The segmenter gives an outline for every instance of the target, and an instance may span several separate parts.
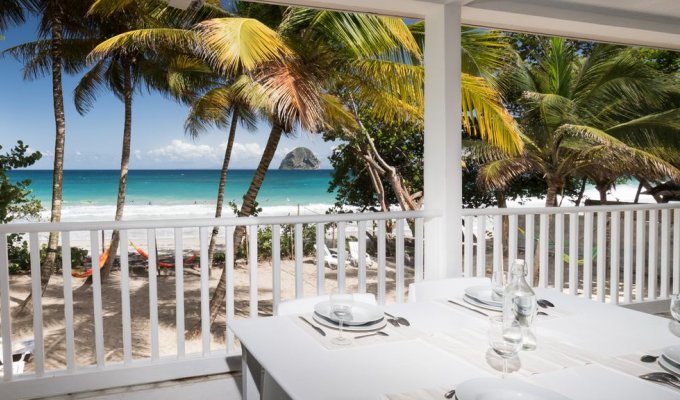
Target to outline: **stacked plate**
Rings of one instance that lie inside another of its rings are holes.
[[[456,389],[456,397],[460,400],[475,400],[488,399],[492,400],[509,399],[536,400],[569,400],[567,397],[550,390],[517,380],[513,379],[483,378],[476,378],[461,383]]]
[[[473,286],[465,289],[464,301],[472,305],[486,309],[496,311],[502,311],[503,304],[502,303],[502,299],[495,299],[493,295],[493,289],[489,286]]]
[[[386,323],[383,311],[378,307],[374,305],[365,303],[354,303],[352,307],[351,319],[343,323],[343,329],[349,331],[363,332],[377,330],[384,328]],[[329,301],[325,301],[315,305],[314,310],[313,319],[320,324],[327,327],[335,329],[339,328],[339,321],[335,315],[331,312],[331,306]]]
[[[680,377],[680,345],[676,345],[665,348],[662,352],[661,356],[658,361],[661,366],[668,371]]]

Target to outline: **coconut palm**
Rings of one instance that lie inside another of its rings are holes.
[[[0,12],[4,21],[21,22],[22,15],[16,11],[16,4],[36,14],[39,19],[38,30],[39,40],[21,45],[6,50],[1,54],[12,56],[24,64],[23,74],[26,79],[34,79],[41,76],[51,75],[55,130],[55,139],[50,222],[55,223],[61,220],[64,156],[66,132],[66,122],[63,97],[62,72],[75,73],[84,67],[83,56],[92,46],[92,41],[88,39],[88,28],[85,23],[85,15],[90,2],[77,0],[43,0],[19,1],[2,2],[3,8]],[[48,239],[46,258],[41,267],[41,293],[44,293],[54,269],[59,239],[59,232],[51,232]],[[22,312],[30,302],[30,294],[17,309],[17,313]]]
[[[641,62],[633,50],[605,44],[595,45],[590,55],[583,57],[567,39],[551,38],[544,43],[545,48],[536,65],[523,63],[508,75],[509,91],[520,96],[517,100],[523,110],[520,120],[526,134],[523,138],[525,145],[523,153],[519,156],[499,159],[488,163],[481,169],[480,182],[488,187],[502,189],[515,177],[528,173],[538,174],[544,178],[548,187],[546,207],[556,206],[556,196],[568,178],[605,166],[612,168],[618,163],[634,160],[638,170],[650,174],[676,177],[680,176],[677,169],[657,155],[643,149],[653,144],[678,142],[680,130],[680,109],[665,101],[677,90],[676,86]]]

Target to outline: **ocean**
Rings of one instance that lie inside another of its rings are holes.
[[[219,170],[131,170],[129,173],[124,220],[132,220],[178,218],[205,218],[214,216]],[[327,192],[332,170],[291,171],[269,170],[258,196],[258,201],[263,210],[260,215],[295,215],[324,214],[335,202],[335,193]],[[64,174],[64,201],[62,211],[62,221],[97,221],[112,220],[114,216],[119,171],[115,170],[66,170]],[[30,179],[32,192],[42,203],[44,208],[49,209],[51,198],[52,170],[18,170],[9,172],[10,180]],[[233,201],[239,204],[250,182],[255,170],[231,170],[228,175],[225,196],[224,217],[233,215],[226,202]],[[633,201],[637,187],[636,180],[615,187],[609,196],[609,200]],[[530,199],[522,204],[510,202],[509,206],[543,206],[544,200]],[[585,194],[586,198],[599,199],[599,194],[592,186],[588,186]],[[642,196],[640,202],[654,202],[650,196]],[[42,220],[49,220],[49,213],[46,209],[41,216]],[[563,206],[572,205],[565,199]]]
[[[220,170],[130,170],[128,178],[125,215],[123,219],[159,219],[168,217],[183,218],[210,217],[214,215],[219,174]],[[264,209],[261,215],[290,215],[303,214],[322,214],[335,203],[335,194],[327,192],[332,170],[269,170],[258,196],[259,205]],[[65,170],[64,176],[62,221],[113,220],[117,193],[119,170]],[[44,208],[49,208],[51,200],[52,170],[16,170],[9,173],[10,180],[30,179],[33,195],[41,201]],[[224,217],[232,215],[226,202],[233,201],[240,204],[254,174],[255,170],[230,170],[226,180]],[[48,218],[49,212],[43,212],[43,219]]]

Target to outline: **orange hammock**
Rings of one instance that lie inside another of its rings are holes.
[[[73,271],[72,270],[71,275],[76,278],[87,278],[91,276],[93,272],[93,268],[89,268],[83,271]],[[109,255],[109,248],[107,248],[101,255],[99,258],[99,268],[102,269],[107,260]]]
[[[146,260],[148,260],[148,253],[142,249],[138,247],[132,242],[130,240],[130,245],[136,250],[138,254],[144,258]],[[175,263],[156,262],[159,267],[170,268],[175,267]],[[184,260],[184,264],[188,264],[191,263],[196,260],[197,256],[193,255]]]

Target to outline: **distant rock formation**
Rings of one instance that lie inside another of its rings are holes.
[[[280,170],[315,170],[320,168],[320,162],[310,149],[303,147],[298,147],[287,154],[282,161],[279,167]]]

